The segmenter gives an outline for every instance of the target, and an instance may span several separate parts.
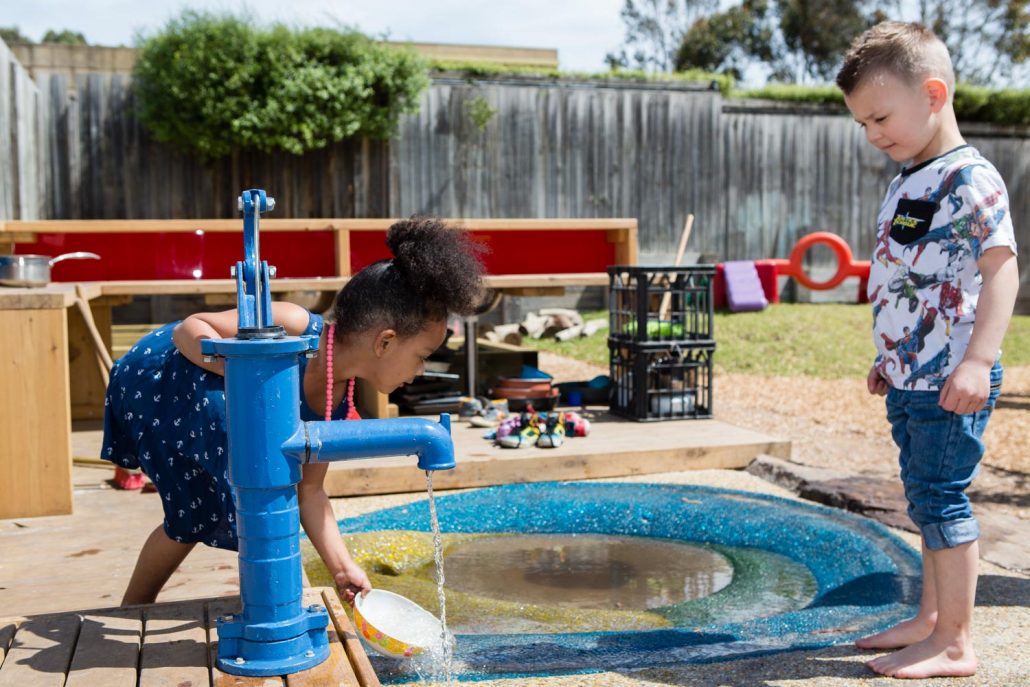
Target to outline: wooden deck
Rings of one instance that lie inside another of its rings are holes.
[[[314,668],[287,676],[267,678],[245,678],[227,674],[216,668],[217,642],[216,617],[240,611],[238,596],[130,607],[71,612],[0,620],[0,687],[82,687],[215,686],[306,687],[311,686],[376,687],[380,684],[337,596],[332,588],[305,589],[304,604],[324,604],[330,615],[329,635],[330,657]]]
[[[756,457],[763,454],[785,459],[790,458],[791,442],[713,419],[639,423],[620,419],[599,408],[585,414],[592,419],[592,431],[588,437],[566,438],[564,445],[556,449],[527,448],[503,449],[482,438],[486,431],[455,421],[452,430],[457,468],[434,474],[434,489],[455,489],[525,482],[556,481],[619,477],[701,469],[737,469],[746,467]],[[332,497],[417,492],[426,489],[424,473],[413,469],[415,459],[410,456],[338,462],[331,465],[326,480],[326,491]],[[75,432],[72,446],[76,459],[98,457],[102,432]]]

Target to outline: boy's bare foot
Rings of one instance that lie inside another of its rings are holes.
[[[896,678],[914,679],[936,677],[962,677],[974,675],[977,668],[977,661],[971,644],[944,641],[932,636],[891,654],[879,657],[865,664],[872,670],[880,674]]]
[[[904,621],[882,632],[860,638],[855,642],[855,646],[862,649],[893,649],[906,647],[926,639],[932,632],[936,623],[936,614],[927,617],[920,616]]]

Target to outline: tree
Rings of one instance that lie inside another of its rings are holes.
[[[832,80],[852,40],[875,22],[877,17],[866,17],[855,0],[777,0],[780,27],[784,49],[780,51],[775,76],[791,81],[803,81],[807,76],[827,81]]]
[[[718,9],[718,0],[626,0],[620,14],[626,28],[624,43],[618,52],[608,53],[606,60],[612,69],[631,66],[650,71],[667,72],[672,70],[683,35],[695,20],[706,16]]]
[[[755,60],[769,63],[774,60],[773,42],[775,30],[770,17],[768,0],[745,0],[741,4],[719,13],[697,19],[683,37],[675,58],[675,70],[680,71],[695,68],[711,71],[731,73],[735,78],[740,79],[747,64]]]
[[[12,26],[10,27],[0,27],[0,38],[6,45],[27,44],[33,44],[32,40],[23,35],[18,27]]]
[[[58,32],[53,30],[48,30],[42,39],[41,43],[72,45],[88,45],[87,41],[82,33],[72,31],[67,29]]]
[[[957,76],[962,80],[978,84],[987,84],[1002,80],[1010,80],[1021,65],[1026,65],[1030,59],[1030,0],[967,0],[957,3],[947,0],[920,0],[918,20],[932,28],[948,47]]]

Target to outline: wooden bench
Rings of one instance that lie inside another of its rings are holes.
[[[78,611],[22,618],[0,619],[0,687],[46,686],[91,687],[133,687],[137,685],[248,686],[312,687],[327,685],[347,687],[379,687],[379,681],[335,591],[329,588],[305,589],[303,603],[324,605],[331,619],[327,629],[330,648],[329,658],[315,668],[285,676],[249,678],[226,674],[216,666],[217,648],[216,617],[240,611],[239,597],[226,597],[128,607]]]

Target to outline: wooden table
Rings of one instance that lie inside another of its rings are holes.
[[[71,467],[72,463],[67,310],[77,299],[75,284],[54,284],[43,288],[0,288],[0,378],[2,385],[0,396],[0,518],[63,514],[72,512]]]
[[[328,609],[330,657],[314,668],[287,676],[266,678],[247,678],[227,674],[216,668],[217,646],[216,617],[240,611],[238,596],[128,607],[62,613],[0,620],[0,687],[83,687],[212,686],[311,687],[315,686],[378,687],[380,683],[334,590],[325,587],[304,590],[304,604],[320,603]]]

